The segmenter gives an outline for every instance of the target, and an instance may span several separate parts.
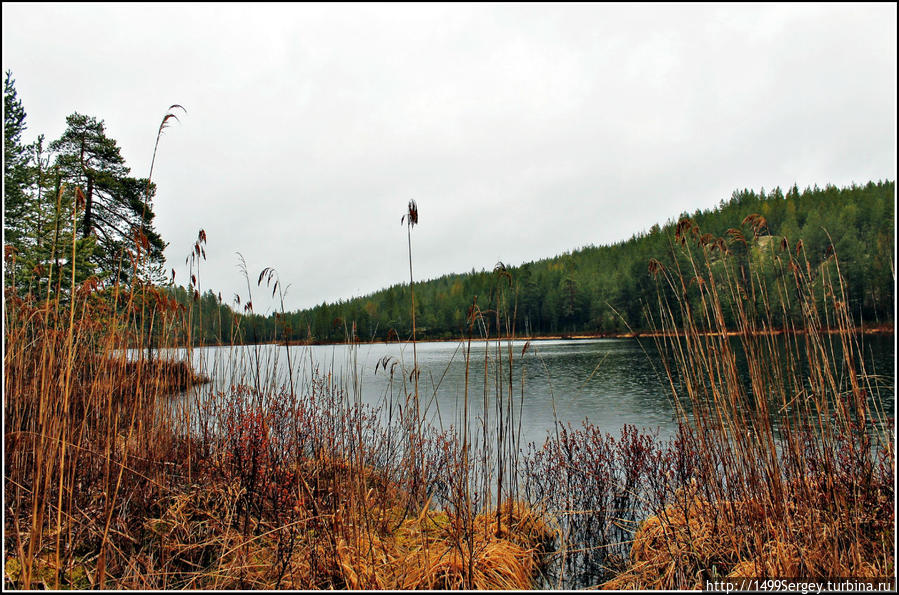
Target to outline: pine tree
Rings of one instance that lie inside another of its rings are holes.
[[[91,261],[97,265],[100,275],[117,276],[122,280],[130,279],[131,265],[127,257],[136,254],[138,249],[149,256],[149,266],[157,269],[162,262],[165,244],[153,227],[152,199],[156,188],[145,179],[129,177],[130,171],[115,140],[107,136],[104,121],[75,112],[67,118],[67,128],[61,137],[51,143],[50,148],[58,153],[56,163],[71,192],[79,186],[84,194],[83,212],[79,221],[81,238],[95,237],[96,245]]]
[[[31,172],[29,166],[30,146],[22,144],[22,135],[26,128],[26,114],[15,88],[15,81],[8,70],[5,75],[4,88],[4,228],[6,235],[6,242],[18,251],[22,251],[25,246],[27,230],[33,205],[28,188],[31,182]]]

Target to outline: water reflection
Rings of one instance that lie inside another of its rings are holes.
[[[670,387],[654,342],[650,339],[597,339],[497,342],[424,342],[416,345],[419,369],[420,407],[426,418],[438,427],[461,426],[466,395],[465,373],[468,369],[469,418],[474,425],[482,424],[485,414],[489,421],[494,414],[497,395],[508,405],[511,390],[511,406],[517,419],[520,412],[520,443],[542,442],[555,427],[555,422],[578,425],[586,419],[603,430],[617,435],[625,423],[654,431],[663,439],[672,436],[676,427]],[[212,379],[214,390],[227,390],[232,383],[272,388],[293,386],[299,392],[307,385],[314,368],[341,383],[352,400],[376,406],[392,398],[395,403],[404,401],[403,394],[412,392],[413,349],[409,343],[288,347],[272,345],[194,348],[194,366]],[[865,337],[864,348],[867,372],[873,375],[877,389],[871,397],[891,418],[894,414],[894,350],[892,337]],[[739,361],[747,385],[745,366]],[[509,387],[510,352],[512,381]]]

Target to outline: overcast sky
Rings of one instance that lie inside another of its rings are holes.
[[[245,256],[255,286],[257,311],[271,311],[254,282],[262,267],[275,266],[288,289],[288,310],[359,295],[408,280],[406,232],[399,222],[411,197],[419,204],[420,224],[412,233],[415,275],[418,279],[544,258],[584,246],[617,242],[686,211],[712,207],[737,189],[859,183],[896,177],[897,5],[462,5],[22,5],[2,4],[2,69],[12,71],[27,117],[26,142],[42,131],[50,140],[62,134],[66,116],[74,111],[102,118],[136,176],[147,176],[157,127],[169,104],[179,103],[189,111],[163,136],[155,168],[157,228],[169,245],[165,253],[181,284],[186,282],[185,258],[201,227],[208,233],[207,260],[201,267],[201,286],[221,292],[226,301],[247,289],[237,267],[237,250]]]

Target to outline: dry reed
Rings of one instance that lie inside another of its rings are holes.
[[[704,234],[687,218],[678,224],[671,271],[655,260],[649,270],[660,278],[658,337],[683,436],[693,454],[691,481],[654,500],[651,516],[642,523],[634,536],[628,569],[604,585],[609,588],[704,588],[705,581],[725,577],[797,578],[820,580],[838,577],[889,577],[895,573],[893,421],[880,408],[880,400],[865,368],[861,334],[853,324],[838,261],[832,249],[818,268],[810,265],[799,242],[794,250],[785,237],[774,254],[760,254],[746,237],[757,237],[765,231],[765,219],[754,214],[743,222],[750,230],[730,230],[730,241]],[[780,337],[766,331],[773,328],[774,311],[787,325]],[[736,328],[728,328],[725,311],[736,319]]]

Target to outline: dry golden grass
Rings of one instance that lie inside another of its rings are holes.
[[[827,478],[821,477],[818,482],[808,479],[790,484],[786,505],[782,506],[764,497],[739,501],[712,502],[701,496],[695,483],[678,491],[670,505],[641,523],[634,534],[628,569],[604,584],[602,588],[618,590],[645,589],[704,589],[706,580],[725,578],[774,577],[804,577],[810,580],[824,580],[835,577],[887,577],[895,573],[892,516],[892,493],[888,488],[870,496],[867,506],[855,510],[856,518],[845,518],[846,502],[859,495],[838,487],[827,487]]]
[[[342,540],[338,547],[338,555],[349,589],[435,589],[442,590],[469,589],[486,590],[531,588],[555,534],[543,518],[535,513],[526,504],[506,502],[500,509],[502,520],[497,525],[497,511],[476,516],[471,527],[470,540],[457,535],[458,519],[444,512],[424,508],[417,517],[404,519],[394,531],[385,533],[360,533],[354,541]],[[394,510],[379,512],[396,515],[400,512]]]
[[[278,563],[277,545],[272,537],[279,528],[269,523],[255,524],[248,533],[240,531],[231,523],[235,503],[241,494],[237,485],[199,486],[161,502],[162,516],[146,520],[145,527],[156,560],[154,566],[141,569],[146,578],[166,572],[179,574],[181,585],[191,588],[332,588],[393,590],[444,589],[510,590],[531,588],[556,533],[547,522],[523,503],[504,503],[498,524],[496,511],[475,517],[468,539],[459,534],[460,519],[426,505],[416,516],[405,516],[399,501],[370,489],[362,506],[343,496],[335,512],[328,515],[320,532],[301,532],[280,579],[275,581],[273,569]],[[310,525],[315,515],[309,509],[302,514],[300,523]],[[346,462],[330,460],[337,469],[345,468]],[[333,542],[317,538],[324,534],[334,535]]]

